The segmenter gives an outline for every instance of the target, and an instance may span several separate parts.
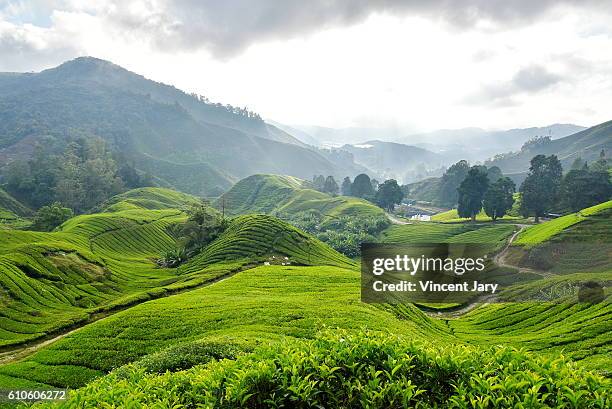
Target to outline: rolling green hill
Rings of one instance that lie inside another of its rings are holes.
[[[307,182],[294,177],[287,176],[258,174],[250,176],[238,182],[227,192],[217,200],[215,206],[219,208],[224,205],[226,210],[230,214],[239,214],[253,212],[276,214],[281,213],[295,213],[305,211],[316,211],[327,217],[384,215],[382,209],[364,200],[352,197],[341,196],[333,197],[309,188]]]
[[[166,189],[144,188],[130,191],[110,200],[102,213],[76,216],[63,224],[56,232],[48,233],[6,230],[0,236],[0,301],[3,307],[0,316],[0,347],[40,338],[89,320],[98,313],[127,306],[189,287],[200,285],[244,264],[262,264],[273,256],[281,263],[329,265],[352,267],[352,262],[314,238],[271,216],[259,215],[241,216],[232,221],[225,233],[194,259],[176,269],[158,268],[153,261],[163,252],[177,247],[176,239],[169,234],[169,227],[186,219],[181,209],[198,201],[191,196]]]
[[[380,399],[409,394],[411,403],[448,405],[493,394],[511,407],[521,400],[526,408],[535,398],[563,406],[579,395],[582,403],[604,408],[609,400],[609,381],[585,368],[606,372],[610,367],[612,308],[608,302],[594,305],[542,302],[495,303],[476,306],[465,314],[426,313],[412,305],[370,305],[360,301],[360,275],[356,264],[313,237],[272,216],[251,213],[232,218],[227,229],[194,258],[175,269],[158,268],[153,261],[163,250],[177,246],[169,227],[186,219],[181,209],[197,201],[194,197],[165,189],[144,188],[127,192],[107,202],[99,213],[76,216],[51,233],[8,230],[0,235],[0,389],[82,388],[66,406],[100,407],[114,400],[115,406],[207,403],[226,395],[229,408],[255,402],[251,391],[275,400],[297,395],[292,404],[311,396],[332,396],[332,391],[363,391],[367,384]],[[372,206],[360,201],[337,204],[336,199],[309,189],[297,178],[261,175],[232,193],[237,202],[273,213],[277,208],[301,209],[301,203],[313,201],[324,214],[361,214]],[[489,244],[497,251],[518,228],[510,223],[417,223],[390,226],[381,234],[380,241],[394,243],[444,242]],[[588,238],[600,243],[609,236],[610,202],[582,211],[583,220],[550,236],[543,243],[582,241]],[[530,296],[595,277],[595,271],[575,269],[551,277],[504,268],[501,272],[513,276],[516,291]],[[542,238],[543,232],[529,232],[541,225],[528,228],[522,235]],[[23,342],[30,342],[34,349],[22,352]],[[232,396],[230,385],[241,385]],[[599,274],[611,275],[608,266]],[[57,336],[53,343],[38,344]]]
[[[200,200],[197,197],[170,189],[145,187],[130,190],[124,193],[117,195],[105,202],[101,204],[98,208],[93,210],[92,213],[101,211],[106,212],[112,212],[121,210],[140,209],[152,210],[169,209],[184,209],[192,205],[200,204]]]

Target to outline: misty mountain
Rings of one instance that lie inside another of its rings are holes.
[[[349,144],[343,145],[340,149],[351,153],[356,163],[360,164],[382,175],[385,179],[390,178],[394,178],[400,183],[408,183],[426,177],[430,171],[440,167],[445,164],[445,160],[442,156],[435,153],[419,147],[390,142],[386,142],[377,140],[373,140],[358,144]]]
[[[192,193],[204,195],[216,195],[227,189],[234,181],[254,173],[280,173],[310,179],[314,173],[339,177],[359,173],[361,167],[345,163],[338,165],[284,131],[263,121],[258,115],[245,109],[210,103],[206,98],[185,93],[171,86],[152,81],[106,61],[83,56],[39,73],[0,73],[0,167],[13,160],[27,158],[32,152],[36,144],[44,140],[67,140],[80,137],[101,137],[115,150],[121,152],[141,170],[148,172],[167,185]]]
[[[474,127],[458,129],[445,129],[424,133],[415,133],[409,129],[398,127],[384,127],[376,128],[358,127],[342,128],[338,129],[314,126],[293,126],[289,128],[298,130],[307,135],[311,141],[306,143],[313,144],[312,139],[316,140],[319,146],[332,146],[337,147],[347,144],[359,144],[369,140],[376,140],[399,143],[423,148],[436,153],[444,157],[447,163],[452,163],[462,159],[473,161],[482,161],[499,153],[517,150],[529,139],[539,136],[550,136],[554,140],[586,129],[585,127],[569,124],[553,124],[543,127],[520,128],[507,130],[496,130],[492,131]]]
[[[553,139],[561,138],[586,129],[585,127],[569,124],[554,124],[543,127],[520,128],[507,130],[490,131],[479,128],[467,128],[451,130],[439,130],[427,133],[410,135],[396,140],[398,142],[420,146],[438,153],[442,155],[452,162],[462,159],[473,161],[478,161],[486,159],[499,153],[517,150],[527,141],[538,136],[549,136]]]
[[[575,159],[579,157],[588,162],[598,161],[602,148],[609,159],[612,149],[612,121],[609,121],[559,139],[542,138],[534,142],[525,144],[520,151],[496,155],[493,159],[486,162],[487,166],[499,166],[505,174],[524,174],[528,169],[530,160],[536,155],[540,154],[549,155],[553,154],[557,156],[563,165],[564,170],[568,170]]]

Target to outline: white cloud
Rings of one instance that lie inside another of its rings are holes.
[[[525,2],[469,1],[457,10],[456,2],[348,1],[312,3],[303,8],[303,2],[214,2],[212,10],[188,1],[170,3],[163,0],[98,2],[72,0],[41,2],[33,8],[12,2],[0,10],[0,71],[38,71],[82,54],[107,59],[150,78],[209,96],[212,100],[246,106],[280,122],[337,126],[376,126],[393,124],[412,128],[427,129],[471,126],[506,127],[542,125],[554,122],[572,122],[588,125],[610,119],[605,107],[612,104],[612,81],[608,74],[612,66],[610,21],[605,2],[589,2],[590,7],[576,8],[568,2]]]

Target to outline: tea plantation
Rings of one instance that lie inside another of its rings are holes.
[[[62,407],[359,407],[578,407],[607,408],[611,404],[609,372],[612,365],[612,309],[609,302],[594,304],[562,302],[566,291],[594,278],[612,280],[612,265],[602,256],[587,270],[558,256],[549,270],[521,273],[510,267],[499,270],[512,278],[514,295],[524,301],[483,304],[463,313],[425,312],[413,305],[371,305],[360,302],[359,265],[308,234],[270,215],[248,214],[233,217],[224,232],[201,251],[177,268],[159,268],[154,261],[161,253],[178,245],[172,227],[187,220],[183,210],[199,201],[193,197],[164,189],[144,188],[111,199],[92,214],[76,216],[51,233],[10,230],[0,233],[0,389],[43,389],[52,387],[78,389]],[[508,263],[520,263],[530,249],[576,242],[609,241],[609,204],[581,211],[581,222],[566,224],[558,219],[523,229],[513,246],[506,250],[508,240],[521,228],[507,221],[478,223],[417,223],[387,227],[376,239],[391,243],[483,243],[495,251],[508,251]],[[269,214],[280,205],[299,210],[302,203],[319,203],[327,214],[342,213],[369,214],[369,206],[333,202],[337,199],[303,188],[301,180],[276,176],[259,187],[264,191],[277,194],[288,186],[291,192],[284,198],[244,193],[239,202]],[[47,345],[39,342],[58,337]]]

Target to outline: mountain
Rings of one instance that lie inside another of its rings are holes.
[[[612,148],[612,120],[559,139],[541,139],[537,143],[527,144],[519,151],[498,155],[491,160],[486,162],[487,166],[499,166],[505,174],[523,174],[528,170],[530,160],[536,155],[541,154],[548,155],[555,154],[560,160],[565,170],[569,168],[574,160],[579,157],[588,162],[596,161],[599,157],[602,148],[609,158]]]
[[[287,133],[265,122],[256,114],[245,109],[211,103],[204,97],[188,94],[171,86],[152,81],[109,62],[89,57],[82,57],[38,73],[0,73],[0,167],[12,160],[25,158],[32,154],[35,144],[43,140],[65,141],[71,138],[96,136],[105,139],[113,149],[122,153],[140,170],[148,172],[158,179],[161,185],[200,195],[219,195],[235,181],[250,174],[261,172],[289,174],[310,179],[314,173],[340,177],[359,173],[359,168],[336,164]]]
[[[401,184],[420,179],[429,171],[440,167],[446,163],[445,159],[440,155],[419,147],[390,142],[386,142],[377,140],[372,140],[359,144],[349,144],[343,145],[340,149],[350,152],[353,156],[356,163],[360,164],[382,175],[385,179],[392,178],[398,180]]]

